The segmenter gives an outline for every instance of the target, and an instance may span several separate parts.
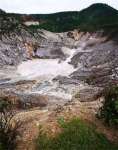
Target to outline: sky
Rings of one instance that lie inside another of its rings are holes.
[[[0,0],[0,8],[6,11],[6,12],[23,13],[28,13],[26,14],[35,13],[51,13],[65,11],[78,11],[83,9],[94,3],[105,3],[117,9],[118,9],[118,0]]]

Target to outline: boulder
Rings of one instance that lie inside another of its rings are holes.
[[[95,87],[97,88],[93,87],[94,88],[91,87],[87,87],[89,88],[85,88],[79,91],[79,101],[82,102],[89,102],[94,101],[99,98],[100,92],[101,94],[102,89]]]
[[[15,108],[20,109],[26,109],[36,107],[46,107],[48,104],[48,98],[45,96],[40,95],[40,94],[24,93],[21,94],[20,92],[20,94],[10,90],[5,91],[1,90],[0,93],[0,99],[4,99],[4,98],[12,103]]]

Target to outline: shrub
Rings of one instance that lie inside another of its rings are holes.
[[[13,112],[12,105],[9,101],[6,100],[8,99],[0,99],[0,150],[14,150],[16,147],[16,138],[18,134],[19,134],[18,129],[19,128],[21,124],[18,122],[14,122],[14,123],[13,125],[13,120],[15,113]]]
[[[107,88],[104,92],[104,96],[105,100],[103,104],[103,106],[100,111],[100,117],[103,118],[106,123],[111,126],[113,125],[114,127],[114,125],[117,126],[118,124],[118,86],[112,87],[114,86]]]
[[[78,99],[79,97],[80,99],[80,94],[81,93],[77,92],[74,97]]]
[[[3,150],[2,145],[0,142],[0,150]]]
[[[78,119],[74,119],[69,122],[61,123],[62,132],[57,135],[56,137],[52,137],[47,134],[46,133],[42,128],[40,128],[38,140],[37,138],[36,142],[36,150],[117,150],[118,148],[114,145],[110,143],[104,135],[97,132],[94,125],[90,125],[87,123]]]

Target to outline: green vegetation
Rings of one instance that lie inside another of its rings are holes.
[[[41,28],[54,32],[62,32],[72,30],[78,28],[85,31],[95,31],[101,29],[108,29],[108,30],[114,27],[117,28],[118,26],[118,11],[109,6],[105,4],[95,4],[79,12],[64,12],[52,14],[36,15],[31,15],[34,19],[39,20],[41,21],[40,25],[36,26],[32,26],[29,28],[34,29]]]
[[[0,144],[0,150],[4,150],[1,143]]]
[[[114,86],[116,87],[111,87],[106,89],[104,92],[105,101],[102,108],[101,107],[100,117],[104,119],[107,124],[111,126],[113,125],[118,126],[118,86]]]
[[[25,21],[39,21],[40,24],[38,25],[32,25],[28,28],[32,30],[30,31],[37,29],[43,29],[48,30],[54,32],[64,32],[69,31],[75,29],[79,29],[83,31],[87,31],[92,32],[98,30],[104,29],[108,31],[113,29],[115,28],[118,32],[118,11],[109,6],[105,4],[97,3],[99,4],[94,4],[87,8],[81,11],[74,11],[62,12],[50,14],[35,14],[25,15],[10,13],[6,13],[2,11],[1,10],[0,18],[1,16],[8,20],[10,16],[11,17],[16,19],[16,21],[11,21],[12,24],[16,26],[15,27],[20,23],[22,24]],[[7,29],[6,27],[5,29]],[[4,29],[4,26],[3,27]]]
[[[77,119],[74,119],[69,122],[65,122],[64,120],[60,121],[60,126],[62,130],[63,131],[56,136],[57,137],[52,137],[47,134],[40,127],[39,136],[36,142],[36,150],[117,150],[118,148],[107,140],[107,138],[102,134],[97,132],[95,126],[89,124],[81,120],[76,118]]]
[[[74,98],[78,98],[76,99],[80,98],[80,93],[78,91],[74,96]]]

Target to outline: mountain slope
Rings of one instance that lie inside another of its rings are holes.
[[[105,4],[99,3],[95,4],[94,4],[85,9],[81,11],[72,11],[64,12],[49,14],[32,14],[28,15],[22,14],[24,15],[19,14],[5,13],[4,11],[0,10],[0,15],[9,17],[13,17],[15,18],[23,24],[25,22],[36,21],[40,23],[38,24],[33,24],[29,26],[31,30],[32,29],[43,29],[54,32],[64,32],[72,30],[78,28],[85,31],[94,31],[102,29],[107,29],[108,27],[108,30],[113,28],[117,28],[118,26],[118,11],[111,7]]]
[[[5,10],[4,12],[1,8],[0,10],[0,14],[5,14]]]
[[[94,4],[92,5],[86,9],[82,10],[79,14],[79,26],[80,24],[81,28],[85,28],[86,30],[90,28],[91,29],[93,28],[94,30],[104,28],[107,26],[116,25],[118,24],[118,11],[109,6],[105,4]]]
[[[42,21],[39,26],[30,26],[33,28],[43,28],[47,30],[49,30],[55,32],[62,32],[72,30],[76,28],[79,28],[83,30],[91,31],[103,28],[106,28],[106,26],[111,26],[116,25],[114,26],[118,25],[118,11],[109,6],[105,4],[97,3],[99,4],[94,4],[87,8],[79,12],[64,12],[52,14],[36,15],[29,15],[35,19],[39,20],[43,20]]]

